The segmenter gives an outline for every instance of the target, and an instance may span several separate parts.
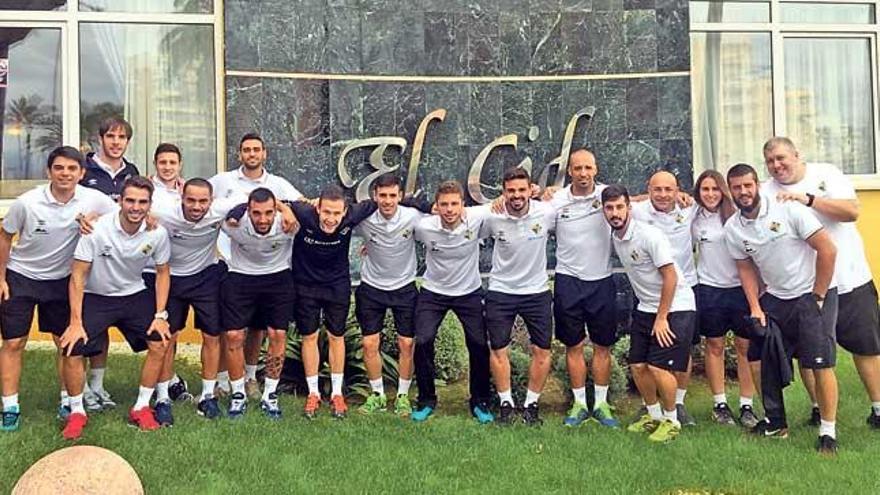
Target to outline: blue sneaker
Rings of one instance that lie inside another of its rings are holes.
[[[602,402],[594,407],[592,417],[603,426],[614,428],[620,428],[620,423],[613,415],[610,405],[606,402]]]
[[[244,394],[240,392],[237,392],[231,395],[229,408],[227,414],[230,419],[242,419],[247,409],[247,400]]]
[[[272,393],[268,395],[268,400],[262,400],[260,404],[261,409],[266,417],[271,420],[280,420],[282,416],[281,410],[278,404],[277,393]]]
[[[197,409],[197,414],[211,420],[219,418],[222,414],[216,397],[210,396],[198,402]]]
[[[430,406],[423,406],[412,412],[410,416],[413,421],[418,422],[423,422],[427,420],[434,412],[434,408]]]
[[[63,422],[66,422],[68,418],[71,413],[71,409],[69,405],[63,404],[59,404],[57,412],[57,419]]]
[[[164,400],[156,403],[154,407],[154,416],[159,425],[165,427],[169,427],[173,426],[174,421],[172,413],[172,406],[170,401],[164,401]]]
[[[20,409],[18,405],[10,407],[9,409],[4,409],[2,413],[2,424],[0,424],[0,430],[7,432],[12,432],[19,429],[21,422],[21,418]]]
[[[575,401],[563,421],[563,425],[569,427],[577,427],[581,425],[590,418],[590,412],[585,404]]]
[[[472,414],[479,424],[488,424],[494,422],[494,416],[486,406],[482,405],[475,405],[472,410]]]

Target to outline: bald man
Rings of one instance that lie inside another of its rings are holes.
[[[682,206],[684,194],[680,191],[678,180],[675,175],[667,171],[658,171],[652,174],[648,182],[648,201],[634,202],[632,206],[633,219],[658,227],[667,237],[672,248],[674,261],[681,271],[686,285],[693,288],[698,282],[694,260],[693,243],[691,224],[698,210],[697,205]],[[693,426],[697,423],[685,408],[684,401],[690,379],[692,363],[689,361],[686,371],[676,372],[677,387],[675,400],[678,418],[683,426]],[[699,333],[694,333],[695,344],[699,342]]]

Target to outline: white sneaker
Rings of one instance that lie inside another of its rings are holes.
[[[103,410],[100,397],[96,393],[89,389],[84,390],[83,397],[83,401],[85,409],[89,412],[100,412]]]
[[[115,409],[116,405],[109,393],[105,389],[100,389],[93,392],[98,396],[102,409],[106,410],[109,409]]]

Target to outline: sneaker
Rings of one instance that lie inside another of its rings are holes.
[[[89,412],[99,412],[103,411],[100,397],[93,391],[89,389],[85,389],[83,393],[83,400],[84,408]]]
[[[880,429],[880,415],[874,413],[873,408],[868,416],[866,422],[872,429]]]
[[[164,401],[164,400],[156,403],[154,407],[154,416],[157,423],[162,426],[167,427],[172,427],[174,422],[172,412],[172,405],[170,401]]]
[[[21,423],[21,417],[19,405],[15,405],[8,409],[4,409],[2,413],[2,423],[0,423],[0,431],[11,432],[18,430]]]
[[[64,429],[62,431],[62,435],[65,440],[76,440],[80,438],[83,430],[88,422],[88,417],[82,413],[70,413],[67,417]]]
[[[365,403],[358,408],[358,413],[366,415],[370,415],[377,412],[385,411],[387,407],[387,400],[386,396],[374,392],[366,399]]]
[[[396,399],[394,410],[395,414],[403,418],[411,417],[410,416],[413,412],[413,410],[409,398],[407,394],[399,394]]]
[[[330,404],[331,416],[336,419],[343,419],[347,416],[348,408],[345,399],[342,395],[335,395],[331,397]]]
[[[613,416],[610,405],[606,402],[603,402],[593,408],[592,418],[599,422],[603,426],[614,428],[620,428],[620,422]]]
[[[211,420],[219,418],[222,414],[219,406],[218,399],[212,396],[207,397],[207,398],[200,400],[197,406],[197,414]]]
[[[245,385],[246,394],[249,399],[258,400],[262,400],[262,393],[260,389],[260,386],[257,380],[249,379],[251,380],[246,380]]]
[[[740,406],[740,412],[739,421],[742,426],[749,429],[754,428],[758,423],[760,421],[754,412],[752,406],[746,405]]]
[[[193,401],[193,395],[189,393],[187,382],[182,377],[176,376],[177,379],[169,385],[168,392],[170,398],[172,402],[183,401]]]
[[[103,389],[99,389],[92,392],[97,396],[101,406],[101,410],[107,410],[116,408],[117,405],[110,395],[107,391]]]
[[[494,421],[494,416],[486,405],[482,404],[478,404],[472,408],[472,414],[479,424],[488,424]]]
[[[685,404],[676,404],[676,411],[678,420],[682,426],[695,426],[696,422],[694,418],[690,415],[684,405]]]
[[[539,415],[539,407],[537,402],[534,402],[525,407],[522,414],[522,419],[524,424],[531,426],[539,426],[543,424],[543,422]]]
[[[563,421],[563,425],[569,427],[577,427],[581,425],[590,418],[590,413],[586,405],[575,401]]]
[[[644,414],[639,417],[639,419],[632,423],[627,427],[627,431],[635,433],[653,433],[658,427],[661,421],[650,418],[652,417],[648,414]]]
[[[247,399],[245,395],[239,391],[231,395],[229,407],[227,413],[228,419],[242,419],[247,410]]]
[[[277,393],[270,393],[267,400],[261,400],[260,405],[261,409],[266,417],[271,420],[280,420],[282,416],[282,413],[278,403]]]
[[[662,443],[668,442],[674,439],[681,432],[681,426],[668,419],[663,419],[652,433],[647,437],[650,441]]]
[[[136,410],[132,408],[129,412],[128,420],[130,425],[137,427],[142,431],[151,431],[159,429],[160,426],[155,417],[153,411],[149,406],[146,406]]]
[[[413,421],[418,422],[425,422],[433,413],[435,409],[431,406],[424,406],[419,408],[412,412],[410,416]]]
[[[321,402],[320,394],[309,394],[306,401],[304,408],[304,416],[309,419],[315,418]]]
[[[813,407],[811,411],[811,415],[807,422],[808,426],[819,426],[821,421],[821,416],[820,411],[818,407]]]
[[[515,420],[516,412],[514,407],[512,403],[505,401],[500,406],[498,421],[499,425],[508,425],[512,424]]]
[[[838,448],[838,444],[836,439],[827,435],[823,435],[818,438],[816,446],[816,450],[821,454],[830,455],[836,455]]]
[[[727,403],[718,403],[713,408],[712,415],[713,419],[717,424],[724,425],[735,425],[736,422],[729,407]]]
[[[62,403],[60,403],[58,407],[57,414],[57,419],[65,423],[67,419],[71,412],[70,406]]]
[[[766,417],[763,421],[759,421],[757,425],[749,431],[752,435],[770,438],[784,439],[788,438],[788,428],[783,425],[773,425]]]

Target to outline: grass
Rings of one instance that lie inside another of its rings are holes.
[[[842,448],[837,458],[823,458],[814,453],[815,429],[799,425],[808,413],[808,404],[799,383],[788,391],[793,426],[789,440],[748,439],[739,429],[709,425],[711,401],[704,383],[696,382],[688,396],[689,408],[701,423],[668,445],[652,445],[643,436],[604,429],[593,424],[574,430],[560,426],[564,408],[557,389],[548,400],[543,428],[479,426],[465,415],[464,383],[441,388],[441,410],[428,423],[419,425],[388,415],[362,418],[354,412],[344,422],[332,421],[325,413],[313,423],[300,417],[301,398],[284,397],[282,403],[286,417],[276,424],[263,419],[253,405],[245,420],[208,422],[196,416],[192,405],[176,405],[176,427],[153,433],[140,433],[125,425],[122,411],[133,401],[139,360],[127,354],[111,355],[107,386],[121,405],[117,411],[93,415],[81,443],[106,447],[123,456],[139,474],[148,493],[289,493],[310,492],[357,493],[450,492],[565,493],[577,491],[619,493],[877,493],[880,488],[876,467],[880,446],[880,432],[870,431],[863,421],[867,413],[866,399],[850,359],[841,353],[839,372],[842,397],[838,430]],[[54,417],[57,398],[51,351],[30,349],[27,356],[22,395],[24,422],[20,432],[0,435],[0,493],[8,493],[21,474],[40,457],[66,446]],[[185,364],[183,374],[193,383],[197,368]],[[620,404],[621,416],[632,413],[633,400]]]

